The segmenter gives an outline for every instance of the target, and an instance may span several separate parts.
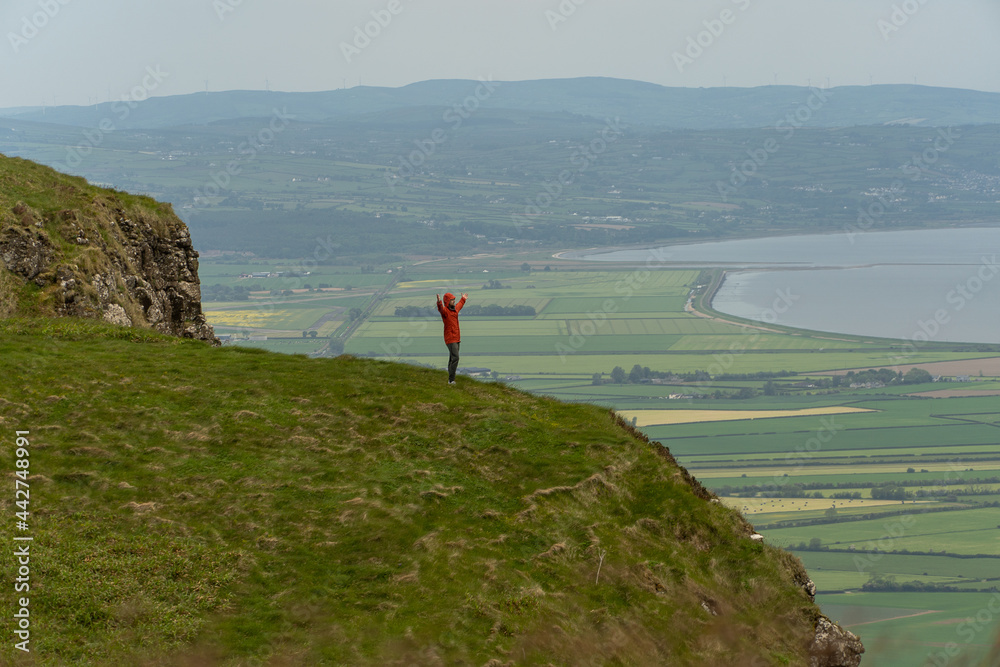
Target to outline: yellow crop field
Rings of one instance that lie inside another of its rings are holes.
[[[817,416],[869,412],[874,412],[868,409],[833,406],[833,407],[812,408],[795,410],[626,410],[619,413],[627,420],[637,419],[636,423],[637,427],[721,421],[731,421],[788,417]]]
[[[206,310],[205,315],[210,324],[216,326],[262,328],[274,323],[276,319],[289,316],[289,311],[268,311],[262,308],[255,309],[233,310]]]
[[[854,499],[780,498],[747,498],[727,497],[721,499],[724,504],[741,512],[746,515],[753,514],[778,513],[809,510],[826,510],[832,506],[840,510],[851,508],[868,508],[889,505],[900,505],[899,501],[891,500]],[[921,504],[926,504],[934,501],[917,501]],[[913,501],[906,504],[918,504]]]

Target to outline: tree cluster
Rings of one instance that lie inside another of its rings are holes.
[[[521,305],[503,306],[495,304],[480,305],[475,303],[464,307],[461,311],[461,316],[486,317],[532,317],[537,314],[535,308],[531,306]],[[394,317],[407,317],[414,318],[437,317],[438,313],[435,307],[411,306],[397,306],[394,313]]]
[[[232,287],[220,284],[216,284],[209,286],[202,286],[202,302],[208,302],[213,301],[217,302],[228,301],[249,301],[251,291],[248,287],[240,286]]]
[[[917,581],[897,582],[895,576],[872,573],[869,580],[863,585],[861,590],[865,592],[920,592],[924,593],[935,592],[957,592],[961,590],[957,587],[943,584]]]
[[[827,388],[848,387],[854,384],[878,384],[886,386],[893,385],[908,385],[928,383],[933,381],[933,376],[928,371],[918,368],[912,368],[905,374],[885,368],[857,372],[849,370],[845,375],[819,379],[815,383],[818,388],[826,389]]]

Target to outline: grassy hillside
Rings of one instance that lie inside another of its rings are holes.
[[[0,321],[0,370],[9,380],[0,389],[7,487],[0,500],[11,524],[2,546],[3,582],[16,577],[11,533],[33,536],[30,582],[31,655],[22,655],[7,641],[2,660],[44,665],[189,664],[595,664],[759,665],[805,664],[818,612],[794,579],[805,574],[788,554],[749,539],[751,529],[738,514],[713,502],[662,449],[616,422],[604,409],[563,403],[461,378],[450,388],[442,372],[354,358],[319,360],[186,341],[79,319]],[[30,431],[30,512],[28,531],[14,531],[14,430]],[[12,638],[14,620],[6,613],[2,632]]]

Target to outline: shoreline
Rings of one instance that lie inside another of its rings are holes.
[[[663,242],[655,245],[649,243],[633,244],[618,246],[599,246],[586,249],[573,249],[560,251],[551,256],[556,259],[572,261],[619,261],[615,260],[586,259],[582,257],[566,257],[570,253],[581,253],[605,254],[633,250],[660,250],[668,248],[704,244],[714,244],[746,241],[812,237],[850,236],[854,235],[861,236],[921,232],[933,232],[978,229],[1000,229],[1000,224],[981,222],[980,223],[958,224],[939,227],[902,227],[889,230],[864,230],[853,232],[848,229],[842,229],[810,232],[803,230],[785,233],[737,236],[721,238],[689,239]]]

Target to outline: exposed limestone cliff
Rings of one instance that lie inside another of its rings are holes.
[[[0,156],[0,274],[0,317],[18,312],[64,316],[100,318],[119,325],[149,327],[166,334],[217,342],[201,310],[197,254],[187,228],[168,206],[148,198],[91,186],[81,179],[67,176],[31,162]]]

